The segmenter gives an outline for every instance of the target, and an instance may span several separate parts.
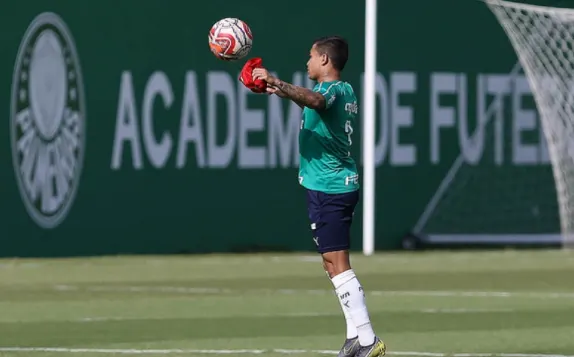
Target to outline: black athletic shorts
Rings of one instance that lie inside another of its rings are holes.
[[[311,228],[313,235],[313,239],[317,247],[317,252],[322,253],[350,249],[350,230],[353,218],[355,208],[359,201],[359,190],[347,193],[335,194],[331,194],[307,189],[307,195],[308,213],[311,224]]]

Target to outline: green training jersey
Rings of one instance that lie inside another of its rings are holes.
[[[350,84],[344,81],[318,82],[312,90],[325,96],[326,108],[319,111],[304,107],[303,115],[299,137],[300,164],[299,171],[299,181],[302,186],[308,189],[329,193],[343,193],[355,191],[359,188],[358,171],[350,152],[353,130],[358,112],[357,98]]]

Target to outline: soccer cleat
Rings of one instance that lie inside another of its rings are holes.
[[[346,339],[344,344],[339,353],[337,357],[354,357],[357,353],[361,347],[359,343],[358,337],[354,337],[356,338]]]
[[[355,356],[356,357],[381,357],[385,355],[386,353],[386,346],[384,342],[377,337],[376,336],[375,341],[372,345],[361,347]]]

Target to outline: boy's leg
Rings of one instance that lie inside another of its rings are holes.
[[[309,214],[313,236],[318,252],[322,254],[324,268],[332,282],[346,317],[350,317],[346,323],[352,323],[355,328],[347,328],[347,338],[344,345],[339,354],[340,357],[346,357],[361,354],[365,357],[383,356],[385,352],[385,344],[375,336],[369,317],[365,302],[365,296],[362,288],[350,264],[349,254],[350,244],[350,228],[352,223],[354,210],[359,200],[359,191],[342,194],[327,194],[309,190],[308,194]],[[359,338],[350,338],[350,334],[356,330]]]

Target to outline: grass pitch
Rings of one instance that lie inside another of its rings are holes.
[[[303,357],[336,354],[344,339],[345,323],[337,300],[316,255],[258,254],[246,255],[116,257],[46,260],[0,260],[0,356],[111,356],[120,355],[173,356],[256,355],[276,357],[292,354]],[[534,357],[542,354],[574,357],[574,253],[558,251],[457,252],[380,254],[367,258],[356,254],[351,262],[367,294],[367,303],[375,330],[388,344],[388,355],[440,357],[482,357],[490,355],[510,357]]]

